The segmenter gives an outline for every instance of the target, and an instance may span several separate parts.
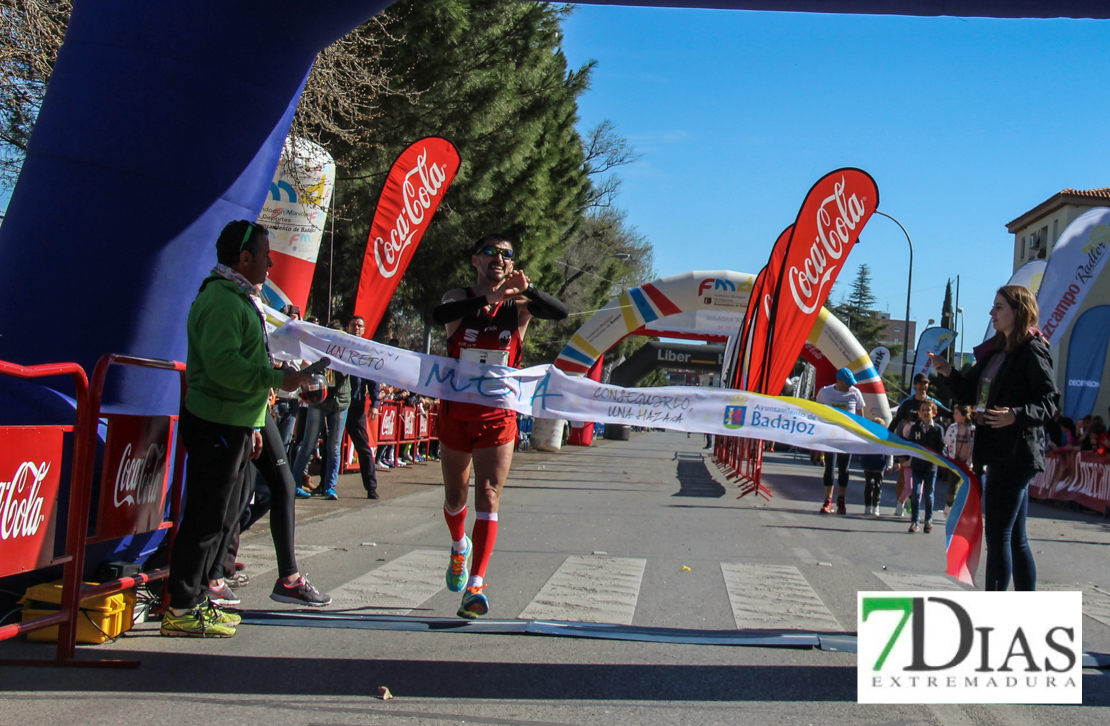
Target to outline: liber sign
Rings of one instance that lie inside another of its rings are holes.
[[[108,428],[101,481],[97,539],[102,540],[118,538],[158,529],[162,523],[170,468],[169,463],[172,439],[177,417],[171,416],[142,416],[115,414],[108,416]]]
[[[53,558],[55,520],[63,452],[63,436],[72,427],[0,427],[0,577],[30,571],[49,564]]]

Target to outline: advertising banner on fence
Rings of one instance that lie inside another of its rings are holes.
[[[367,335],[372,336],[428,226],[458,171],[460,159],[457,149],[449,140],[438,137],[428,137],[415,142],[402,152],[392,166],[378,200],[366,248],[354,310],[354,314],[365,318]]]
[[[33,570],[47,565],[53,558],[58,491],[62,466],[64,427],[16,427],[0,427],[0,577]]]
[[[747,375],[748,389],[777,394],[789,376],[812,326],[859,236],[879,204],[879,192],[871,176],[860,169],[844,168],[827,174],[812,187],[801,207],[785,250],[785,255],[773,287],[768,335],[760,336],[758,327],[754,328],[752,362],[756,360],[755,341],[762,340],[767,347],[763,367],[758,376]]]
[[[931,364],[927,354],[940,355],[950,346],[956,337],[956,331],[941,327],[934,327],[925,329],[919,337],[915,353],[914,366],[912,373],[915,376],[920,373],[928,374],[931,369]]]
[[[1043,275],[1037,298],[1040,314],[1038,326],[1049,341],[1053,342],[1061,339],[1102,271],[1110,254],[1110,208],[1100,207],[1088,211],[1076,219],[1064,230],[1056,244]]]
[[[304,139],[293,139],[286,143],[265,204],[257,222],[268,228],[273,266],[263,287],[263,297],[270,306],[279,308],[291,304],[305,310],[333,191],[336,166],[330,154],[319,145]]]
[[[97,537],[101,540],[127,536],[157,529],[162,523],[170,471],[170,455],[176,417],[112,414],[108,417],[108,430],[105,443]]]

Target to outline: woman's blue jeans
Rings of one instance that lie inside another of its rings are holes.
[[[1012,575],[1016,591],[1034,591],[1036,583],[1036,568],[1026,532],[1026,520],[1028,508],[1028,485],[1037,472],[1030,469],[989,465],[987,469],[983,498],[984,532],[987,549],[985,587],[986,591],[1003,591],[1007,589]]]
[[[308,407],[306,414],[304,437],[298,450],[293,469],[294,480],[299,486],[303,475],[307,468],[310,456],[315,449],[316,442],[325,423],[327,427],[327,436],[323,452],[323,463],[320,490],[326,492],[335,488],[340,464],[340,451],[347,413],[346,409],[324,414],[320,408]]]

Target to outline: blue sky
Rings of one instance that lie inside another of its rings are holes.
[[[609,118],[643,157],[620,172],[625,182],[617,202],[654,246],[656,271],[664,276],[696,269],[728,269],[754,273],[761,269],[779,232],[794,220],[805,193],[820,176],[841,166],[857,166],[873,174],[880,191],[879,209],[900,219],[915,242],[911,319],[939,318],[947,278],[961,278],[960,304],[967,312],[967,339],[980,341],[994,292],[1011,275],[1012,239],[1003,225],[1062,189],[1110,187],[1110,95],[1105,92],[1110,25],[1106,21],[922,18],[580,6],[565,24],[564,50],[572,66],[597,60],[591,90],[580,99],[581,129]],[[904,318],[909,247],[895,223],[877,216],[868,223],[833,295],[846,291],[860,262],[870,265],[879,307]]]

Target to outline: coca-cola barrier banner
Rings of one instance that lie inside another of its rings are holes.
[[[354,310],[355,314],[364,318],[368,336],[375,331],[423,235],[459,168],[460,157],[453,143],[441,137],[428,137],[413,143],[394,161],[379,198],[368,239]]]
[[[0,427],[0,577],[33,570],[46,565],[53,559],[54,535],[58,492],[62,467],[64,434],[71,427]]]
[[[765,336],[757,325],[750,339],[767,345],[766,353],[760,360],[751,355],[747,389],[772,395],[780,392],[816,319],[863,228],[878,206],[879,195],[876,183],[870,175],[859,169],[843,167],[821,178],[809,191],[783,248],[782,261],[776,277],[770,263],[766,280],[774,282],[769,301],[771,307]],[[781,235],[771,258],[775,262],[777,249],[783,241]]]
[[[108,428],[101,482],[97,540],[112,539],[157,529],[162,524],[170,469],[169,463],[176,420],[176,416],[142,416],[114,414],[108,416]]]

